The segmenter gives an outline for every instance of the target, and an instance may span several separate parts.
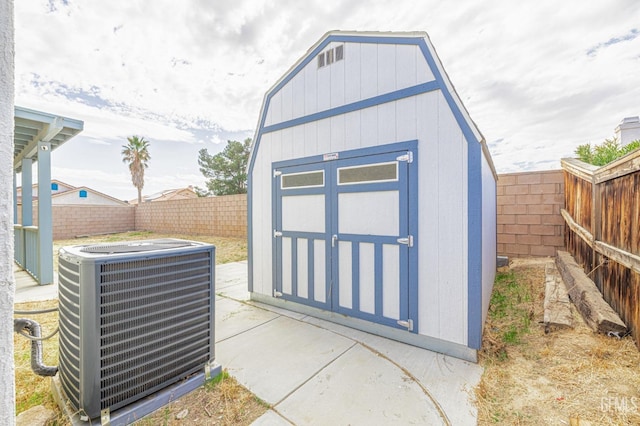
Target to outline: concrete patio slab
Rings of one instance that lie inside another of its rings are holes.
[[[353,341],[326,330],[285,317],[281,317],[216,344],[216,359],[233,377],[263,400],[271,404],[277,404],[313,376],[355,344]]]
[[[268,410],[267,412],[253,422],[251,426],[291,426],[292,424],[272,410]]]
[[[247,279],[248,267],[246,261],[230,263],[216,266],[216,276],[215,289],[216,295],[226,297],[237,300],[245,301],[249,301],[249,294],[247,286]]]
[[[403,425],[411,424],[430,425],[446,424],[440,414],[435,404],[416,382],[406,375],[400,368],[380,357],[374,352],[359,344],[354,346],[312,378],[282,402],[276,406],[277,411],[295,424],[302,425],[322,424]]]
[[[52,300],[58,298],[58,293],[57,274],[54,274],[54,283],[47,285],[39,285],[30,274],[14,263],[13,271],[16,283],[16,289],[14,297],[14,303],[20,303],[38,301]]]
[[[219,298],[215,304],[216,314],[215,329],[215,339],[216,343],[224,340],[266,323],[280,316],[270,311],[258,308],[233,300],[225,298]]]
[[[378,352],[390,361],[406,370],[413,378],[419,382],[436,401],[452,425],[471,425],[476,424],[477,410],[474,404],[473,390],[479,382],[484,370],[479,365],[388,339],[313,317],[307,317],[302,320],[355,340]]]
[[[285,309],[271,305],[253,301],[251,301],[250,304],[273,312],[283,316],[298,320],[301,320],[305,318],[311,318],[306,314],[305,314]]]

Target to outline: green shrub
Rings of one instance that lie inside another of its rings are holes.
[[[607,139],[602,143],[592,147],[589,143],[581,145],[576,148],[575,153],[581,161],[598,166],[603,166],[639,148],[640,148],[640,140],[634,141],[623,147],[620,146],[617,139],[613,138],[614,139]]]

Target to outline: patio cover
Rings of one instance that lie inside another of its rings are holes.
[[[51,152],[83,130],[83,121],[15,106],[14,145],[14,220],[16,224],[14,228],[15,247],[14,258],[19,265],[36,278],[40,284],[53,284],[53,258],[51,189]],[[38,194],[38,227],[33,226],[32,163],[37,160]],[[22,189],[22,223],[18,224],[16,173],[21,173]]]
[[[79,133],[83,130],[83,121],[67,118],[16,106],[15,111],[14,144],[14,172],[19,173],[22,167],[22,159],[37,157],[37,143],[41,141],[50,143],[52,151]]]

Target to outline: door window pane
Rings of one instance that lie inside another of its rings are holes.
[[[348,184],[385,181],[397,181],[397,162],[387,163],[343,168],[338,168],[338,180],[339,184]]]
[[[282,175],[281,185],[283,189],[288,188],[318,187],[324,186],[324,171],[317,171],[302,173],[290,174]]]

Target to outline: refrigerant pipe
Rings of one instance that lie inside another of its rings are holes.
[[[56,334],[58,330],[55,331],[50,335],[44,338],[41,337],[41,327],[36,321],[25,318],[14,319],[14,331],[19,334],[31,339],[31,367],[35,374],[42,376],[54,376],[58,370],[58,366],[47,366],[43,364],[42,355],[42,346],[41,341],[49,338]],[[22,330],[27,330],[29,334],[25,334]]]

